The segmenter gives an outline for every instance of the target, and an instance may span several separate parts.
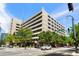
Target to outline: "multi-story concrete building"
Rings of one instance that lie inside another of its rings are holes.
[[[52,16],[47,13],[43,8],[41,11],[36,14],[34,16],[27,20],[28,20],[22,23],[22,27],[25,28],[27,27],[27,28],[30,28],[32,31],[34,33],[32,34],[33,37],[32,37],[32,39],[39,39],[38,34],[43,31],[51,31],[51,32],[55,32],[58,33],[59,35],[65,35],[65,28],[60,24],[54,18],[51,17]],[[64,31],[59,31],[60,29],[63,29]],[[59,32],[58,32],[59,31]]]
[[[10,34],[14,34],[18,31],[21,26],[22,21],[18,19],[15,18],[11,20],[11,25],[10,30]]]

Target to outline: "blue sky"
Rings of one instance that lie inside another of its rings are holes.
[[[26,4],[23,3],[19,4],[21,3],[17,3],[13,4],[6,4],[6,10],[10,12],[12,15],[21,19],[27,19],[27,17],[29,17],[33,15],[41,10],[41,8],[44,8],[47,12],[51,14],[51,13],[55,13],[60,12],[66,9],[67,9],[67,4],[63,4],[59,3],[55,4],[56,3],[24,3]],[[60,7],[61,7],[61,8],[60,9]],[[62,10],[62,8],[63,8],[63,9]]]
[[[27,20],[28,20],[29,17],[32,16],[41,10],[41,8],[44,8],[46,11],[47,12],[53,16],[54,16],[54,19],[55,17],[57,21],[63,25],[66,29],[66,31],[69,26],[70,28],[72,21],[71,23],[71,18],[67,18],[66,16],[68,15],[72,15],[75,19],[75,23],[78,23],[79,21],[79,15],[78,17],[79,13],[79,4],[73,4],[74,8],[74,11],[73,12],[69,12],[68,9],[67,3],[8,3],[10,4],[6,4],[5,9],[7,13],[11,15],[24,21]]]

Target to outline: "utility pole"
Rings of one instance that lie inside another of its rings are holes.
[[[0,40],[1,38],[1,22],[0,24]]]
[[[72,17],[72,28],[74,39],[75,50],[76,54],[78,52],[77,49],[77,45],[78,47],[77,43],[76,32],[74,24],[74,17],[70,15],[68,16],[71,17]],[[74,10],[73,5],[72,3],[68,3],[68,7],[69,11],[73,11]]]

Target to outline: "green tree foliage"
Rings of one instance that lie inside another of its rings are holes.
[[[5,42],[13,42],[15,38],[14,35],[8,34],[5,38]]]
[[[13,44],[13,42],[17,44],[17,43],[21,43],[29,41],[33,40],[32,39],[32,31],[30,29],[26,28],[22,28],[20,29],[19,29],[17,33],[14,35],[9,34],[6,36],[4,42],[5,40],[5,44],[7,42],[11,44],[12,42]]]
[[[19,30],[16,34],[16,38],[20,40],[21,42],[30,41],[31,41],[32,37],[32,31],[30,29],[26,28],[23,28],[19,29]]]
[[[78,44],[79,42],[79,23],[75,25],[76,33],[77,39]]]
[[[64,42],[66,38],[65,37],[65,36],[58,35],[57,33],[48,31],[46,32],[44,32],[44,31],[40,33],[39,36],[40,41],[46,43],[59,44],[65,44],[65,42]]]
[[[45,33],[44,31],[40,33],[39,36],[40,41],[46,43],[50,43],[50,42],[52,38],[52,33],[48,31],[46,32]]]
[[[54,44],[61,45],[65,45],[66,44],[65,39],[66,41],[66,37],[58,34],[54,32],[52,32],[52,41]]]
[[[67,37],[66,41],[65,39],[66,44],[70,44],[68,45],[73,46],[74,42],[74,41],[71,37]]]
[[[14,43],[12,42],[15,42],[15,36],[10,34],[9,34],[5,37],[4,41],[5,45],[7,42],[9,45]]]
[[[75,24],[76,35],[77,39],[76,37],[78,44],[79,42],[79,23],[77,24]],[[70,38],[74,39],[73,33],[71,28],[70,32],[71,30],[70,34]]]

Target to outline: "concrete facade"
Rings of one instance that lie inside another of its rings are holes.
[[[11,22],[10,33],[10,34],[14,34],[18,31],[21,26],[22,21],[21,21],[18,19],[12,19]]]
[[[33,33],[32,36],[33,36],[32,39],[39,39],[38,34],[43,31],[49,31],[58,33],[60,35],[65,35],[65,29],[62,25],[58,23],[55,19],[50,16],[52,15],[49,15],[43,8],[42,10],[28,20],[22,23],[22,27],[25,28],[26,28],[26,27],[31,29]],[[57,32],[61,29],[63,29],[64,31]]]

